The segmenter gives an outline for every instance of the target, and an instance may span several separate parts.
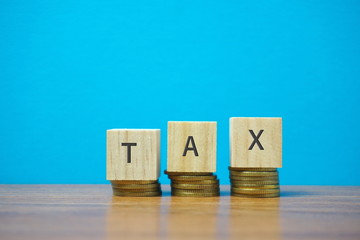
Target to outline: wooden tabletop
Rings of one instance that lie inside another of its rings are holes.
[[[278,239],[360,239],[360,187],[308,186],[281,186],[281,198],[257,199],[233,197],[229,196],[229,186],[221,186],[221,197],[202,198],[176,197],[170,197],[169,186],[163,185],[164,197],[141,198],[119,197],[113,197],[110,185],[0,185],[0,239],[134,239]]]

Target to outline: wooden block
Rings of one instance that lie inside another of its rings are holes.
[[[232,117],[230,120],[230,143],[231,167],[259,167],[282,168],[282,118],[248,118]]]
[[[217,122],[168,122],[168,163],[167,170],[175,172],[216,172],[216,149],[217,127]]]
[[[107,180],[156,180],[159,178],[160,170],[160,129],[116,129],[112,129],[107,131]]]

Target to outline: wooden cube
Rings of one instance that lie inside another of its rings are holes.
[[[282,118],[252,118],[232,117],[230,120],[230,149],[231,167],[257,167],[282,168]]]
[[[112,129],[107,131],[107,180],[156,180],[159,178],[160,170],[160,129]]]
[[[217,129],[217,122],[168,122],[168,163],[167,170],[174,172],[216,172],[216,151]]]

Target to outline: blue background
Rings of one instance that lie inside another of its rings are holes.
[[[105,130],[112,128],[161,128],[162,172],[166,167],[166,129],[168,120],[218,121],[218,173],[222,184],[228,184],[229,146],[229,116],[283,117],[283,168],[280,172],[282,184],[359,185],[360,153],[360,5],[358,1],[268,1],[56,1],[9,1],[0,2],[0,183],[108,183],[105,179]],[[167,177],[162,174],[161,183],[168,183]]]

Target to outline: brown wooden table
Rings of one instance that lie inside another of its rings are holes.
[[[229,196],[229,186],[222,186],[222,196],[210,198],[192,198],[170,197],[169,186],[163,185],[164,197],[143,198],[113,197],[110,185],[0,185],[0,239],[152,239],[305,239],[360,239],[360,187],[306,186],[281,186],[281,198],[265,199],[237,198]]]

